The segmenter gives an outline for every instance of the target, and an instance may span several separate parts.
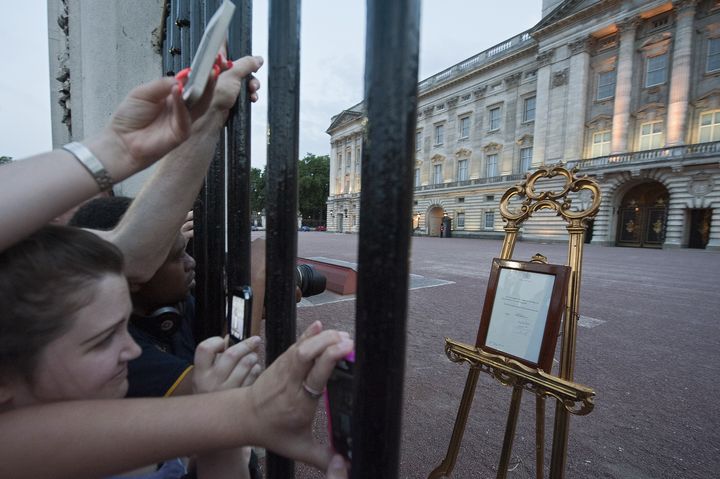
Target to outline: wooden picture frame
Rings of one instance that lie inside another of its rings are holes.
[[[528,366],[550,373],[561,320],[563,316],[570,270],[568,266],[506,260],[494,258],[490,273],[476,346],[488,352],[508,357]]]

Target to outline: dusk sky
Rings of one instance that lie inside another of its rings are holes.
[[[365,2],[361,0],[307,0],[302,3],[300,134],[300,158],[308,152],[321,155],[330,153],[329,137],[325,132],[332,116],[361,101],[363,93],[365,36]],[[27,0],[20,2],[0,0],[4,26],[0,31],[0,56],[3,74],[0,78],[0,154],[19,158],[50,149],[52,145],[50,125],[47,26],[47,8],[44,0]],[[512,0],[505,2],[482,2],[475,0],[426,0],[422,3],[419,81],[530,28],[540,20],[541,0]],[[261,99],[253,108],[252,166],[261,167],[265,162],[265,145],[267,90],[261,89]],[[259,0],[254,3],[254,53],[267,58],[267,0]],[[267,64],[257,76],[266,88]]]

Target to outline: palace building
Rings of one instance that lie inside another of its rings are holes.
[[[595,244],[643,247],[688,247],[720,250],[720,0],[680,1],[638,0],[542,0],[543,17],[537,25],[419,83],[412,225],[416,234],[439,236],[442,223],[451,225],[452,236],[502,237],[504,231],[498,207],[501,195],[536,167],[563,162],[598,180],[603,194],[600,212],[591,224],[587,240]],[[330,193],[327,204],[327,230],[354,233],[359,227],[362,143],[365,115],[362,102],[334,116],[327,131],[331,138]],[[566,233],[562,221],[551,212],[524,225],[521,238],[544,241],[563,240]]]

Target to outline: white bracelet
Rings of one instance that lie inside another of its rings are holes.
[[[103,165],[89,149],[79,142],[72,142],[61,147],[70,153],[85,167],[95,180],[102,191],[106,191],[112,188],[114,181]]]

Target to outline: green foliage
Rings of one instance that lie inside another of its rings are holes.
[[[263,168],[265,169],[251,168],[250,179],[250,207],[252,212],[260,212],[265,209],[266,203],[266,195],[267,185],[266,177],[267,167]]]
[[[327,198],[329,193],[329,171],[330,159],[328,155],[318,156],[307,152],[305,157],[300,160],[298,168],[299,210],[303,218],[312,218],[316,224],[320,223],[324,224]]]
[[[12,162],[12,157],[6,156],[0,156],[0,165]]]

